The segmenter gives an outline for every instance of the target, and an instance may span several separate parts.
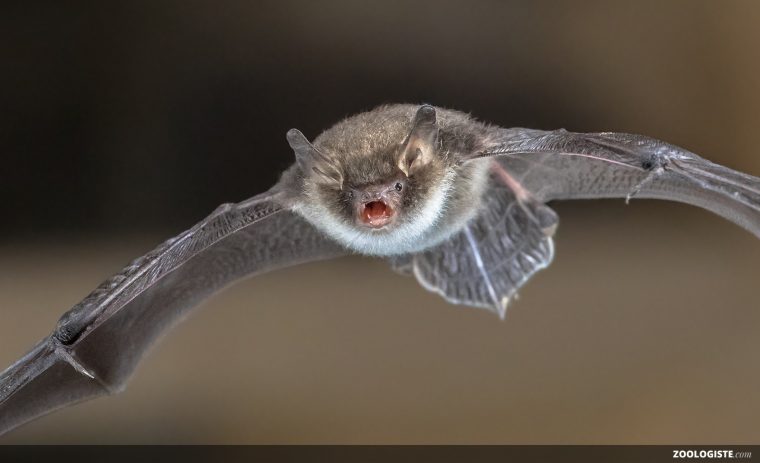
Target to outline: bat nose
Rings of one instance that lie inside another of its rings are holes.
[[[372,187],[364,190],[361,195],[361,201],[364,203],[368,203],[374,201],[383,201],[388,191],[388,187]]]
[[[387,201],[388,194],[393,191],[395,183],[387,185],[372,185],[366,186],[361,189],[360,200],[365,203],[372,201]]]

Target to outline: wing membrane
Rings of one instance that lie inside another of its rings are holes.
[[[342,248],[325,237],[297,215],[281,207],[275,196],[266,194],[238,204],[223,205],[203,221],[127,266],[123,271],[112,277],[63,316],[51,336],[43,340],[27,355],[0,374],[0,434],[36,417],[67,405],[122,389],[147,349],[201,300],[239,278],[309,261],[330,258],[343,254]]]
[[[475,157],[494,157],[525,188],[540,200],[616,197],[639,197],[679,201],[707,209],[741,226],[760,238],[760,179],[710,162],[684,149],[644,136],[620,133],[576,133],[560,130],[551,132],[518,128],[504,130],[494,146]]]
[[[529,197],[522,197],[496,175],[491,178],[478,215],[466,224],[462,231],[439,245],[420,253],[392,261],[394,267],[403,273],[412,273],[425,288],[443,296],[448,302],[489,309],[504,317],[509,302],[533,274],[549,265],[553,257],[554,248],[552,238],[558,222],[556,214],[547,206]],[[511,186],[519,189],[519,184]]]

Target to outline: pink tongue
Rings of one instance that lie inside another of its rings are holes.
[[[363,217],[366,223],[374,220],[388,216],[388,207],[384,202],[380,201],[374,201],[366,204],[363,213]]]

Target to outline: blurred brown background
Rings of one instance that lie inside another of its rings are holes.
[[[296,126],[311,138],[344,116],[387,102],[426,102],[468,111],[498,125],[643,133],[678,144],[722,164],[760,176],[757,135],[760,124],[760,3],[748,1],[593,2],[212,2],[162,1],[98,5],[17,3],[0,9],[0,153],[0,369],[12,362],[52,329],[58,316],[125,263],[206,215],[219,203],[244,199],[269,187],[292,158],[283,135]],[[748,233],[709,213],[679,204],[613,200],[555,204],[561,218],[555,263],[526,286],[502,323],[488,312],[451,306],[372,259],[351,258],[295,268],[246,281],[213,298],[153,350],[123,394],[60,411],[0,438],[0,443],[754,443],[760,442],[760,305],[758,298],[760,243]]]

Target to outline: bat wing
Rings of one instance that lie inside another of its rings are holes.
[[[489,185],[477,215],[466,224],[461,231],[441,244],[419,253],[391,258],[390,262],[395,271],[407,275],[414,275],[423,287],[442,296],[451,303],[489,309],[504,317],[510,300],[521,286],[536,272],[549,265],[553,257],[554,248],[552,238],[558,222],[556,213],[543,203],[522,196],[500,178],[498,166],[494,166],[494,174],[489,180]]]
[[[34,347],[32,351],[0,374],[0,434],[41,415],[71,404],[122,390],[147,349],[201,300],[241,277],[310,261],[335,257],[344,253],[342,248],[325,237],[300,217],[281,206],[275,193],[266,193],[241,203],[222,205],[203,221],[128,265],[123,271],[109,279],[62,317],[53,333]]]
[[[533,274],[550,264],[553,254],[552,236],[558,222],[556,214],[543,203],[559,199],[626,197],[656,198],[683,202],[707,209],[741,226],[760,238],[760,179],[710,162],[684,149],[643,136],[617,133],[574,133],[561,130],[551,132],[518,128],[503,130],[492,148],[463,161],[491,158],[493,175],[478,213],[459,233],[440,245],[421,253],[392,258],[391,265],[400,273],[415,276],[424,287],[441,295],[450,302],[494,310],[504,317],[508,301]]]
[[[760,179],[710,162],[682,148],[644,136],[620,133],[575,133],[562,130],[544,131],[517,128],[502,130],[501,138],[494,147],[482,153],[478,157],[493,156],[515,179],[521,186],[540,202],[558,199],[633,197],[652,198],[679,201],[704,208],[741,226],[760,238]]]

